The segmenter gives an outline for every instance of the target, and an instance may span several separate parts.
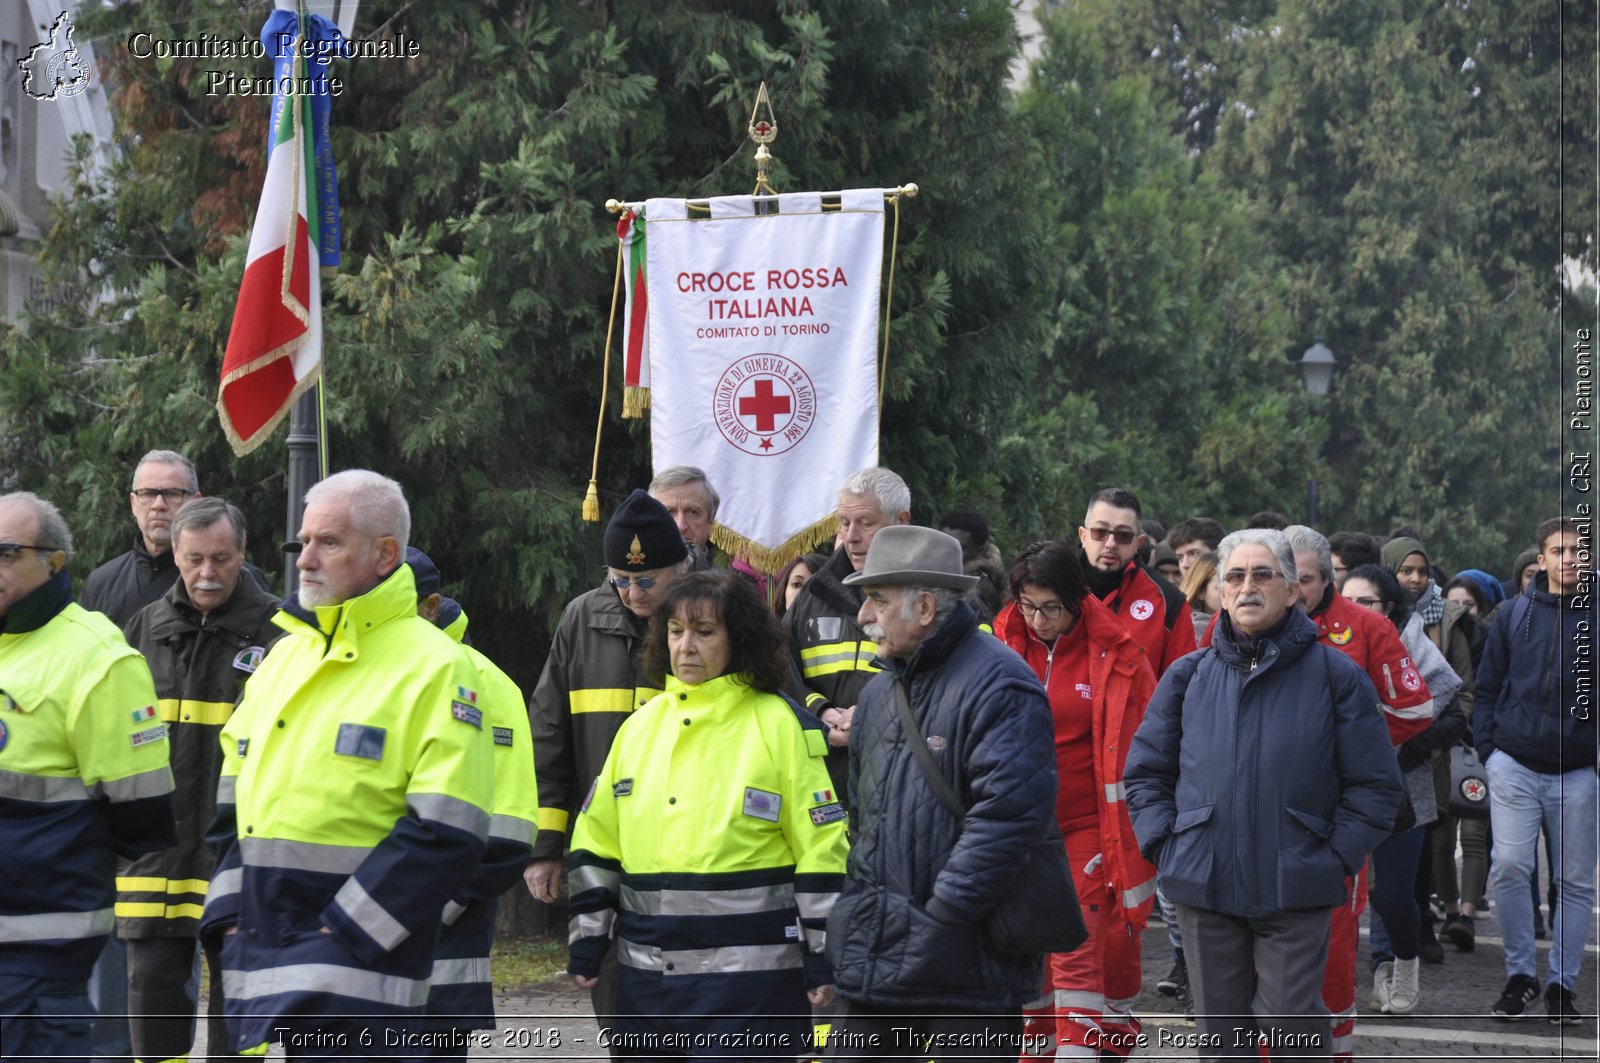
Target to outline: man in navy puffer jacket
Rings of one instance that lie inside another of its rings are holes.
[[[1229,534],[1217,548],[1223,607],[1211,648],[1182,658],[1163,675],[1132,744],[1124,774],[1129,811],[1143,854],[1157,865],[1166,894],[1175,905],[1183,936],[1202,1060],[1253,1058],[1260,1043],[1272,1057],[1330,1057],[1332,1045],[1321,994],[1333,908],[1347,901],[1345,883],[1389,832],[1402,796],[1402,781],[1374,686],[1363,670],[1342,653],[1318,643],[1317,626],[1295,607],[1297,580],[1294,551],[1282,531],[1255,529]]]
[[[852,843],[846,883],[828,919],[827,950],[844,1010],[829,1036],[828,1058],[896,1058],[925,1049],[917,1058],[1019,1058],[1022,1005],[1038,996],[1043,956],[997,954],[985,942],[980,924],[1001,900],[1028,852],[1053,820],[1057,781],[1051,716],[1044,690],[1021,658],[978,628],[973,612],[961,599],[976,579],[963,574],[960,546],[956,539],[929,528],[890,525],[875,535],[862,570],[844,580],[865,590],[859,619],[887,666],[861,693],[852,727],[850,773]],[[923,740],[967,811],[959,821],[940,801],[908,745]],[[920,735],[905,734],[898,705],[904,689]]]

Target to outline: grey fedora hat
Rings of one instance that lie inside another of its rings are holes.
[[[939,587],[966,592],[977,583],[977,577],[963,574],[961,545],[954,537],[931,528],[908,525],[891,525],[878,531],[871,542],[863,569],[842,580],[847,585],[911,585]]]

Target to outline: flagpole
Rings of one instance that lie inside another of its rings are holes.
[[[305,493],[319,480],[317,459],[319,440],[318,400],[321,387],[319,383],[295,400],[291,407],[287,445],[287,539],[293,540],[298,536],[303,517]],[[298,586],[297,553],[286,553],[285,557],[284,580],[285,595],[295,592]]]

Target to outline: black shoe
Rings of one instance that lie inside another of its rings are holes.
[[[1448,917],[1443,928],[1443,934],[1459,951],[1466,952],[1474,951],[1475,945],[1475,926],[1473,917],[1462,914],[1454,914]]]
[[[1510,1020],[1521,1018],[1527,1005],[1539,997],[1539,987],[1534,978],[1524,975],[1513,975],[1508,981],[1500,997],[1491,1008],[1491,1015],[1500,1018]]]
[[[1418,951],[1418,956],[1423,963],[1435,965],[1444,963],[1444,952],[1442,947],[1433,935],[1425,935],[1419,940]]]
[[[1552,983],[1546,989],[1544,999],[1550,1022],[1557,1025],[1581,1025],[1583,1018],[1576,1007],[1573,994],[1558,984]]]
[[[1169,996],[1178,997],[1186,995],[1188,987],[1188,975],[1185,959],[1180,955],[1175,961],[1167,975],[1159,981],[1156,986],[1159,993]]]

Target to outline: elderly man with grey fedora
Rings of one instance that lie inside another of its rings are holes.
[[[859,619],[885,666],[862,690],[852,728],[850,770],[852,843],[846,883],[828,921],[827,950],[844,1008],[829,1037],[828,1058],[890,1058],[925,1050],[921,1058],[1017,1058],[1021,1048],[1021,1005],[1037,996],[1042,975],[1041,956],[997,953],[986,942],[980,926],[1053,819],[1057,782],[1051,715],[1044,691],[1022,659],[981,630],[963,598],[976,579],[964,574],[959,541],[934,529],[899,524],[882,528],[873,539],[861,570],[843,581],[864,591]],[[967,807],[959,818],[941,802],[911,743],[924,743],[938,771]],[[903,723],[908,709],[914,734]]]

